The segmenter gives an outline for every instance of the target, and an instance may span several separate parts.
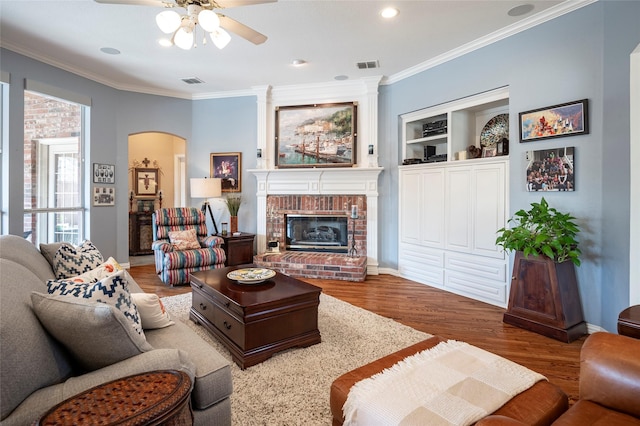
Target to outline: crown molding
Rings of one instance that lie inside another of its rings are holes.
[[[523,20],[426,61],[390,76],[383,76],[375,77],[378,85],[387,85],[392,84],[491,44],[594,3],[600,0],[568,0]],[[5,48],[14,52],[118,90],[191,100],[198,100],[250,96],[256,96],[255,89],[214,92],[195,94],[159,89],[153,89],[146,86],[120,84],[101,75],[89,72],[83,69],[71,66],[42,53],[29,50],[17,44],[0,40],[0,48]],[[340,87],[344,89],[353,88],[355,82],[363,80],[356,80],[349,82],[327,82],[302,85],[273,87],[275,92],[293,92],[321,87],[330,88]]]
[[[456,48],[422,63],[385,78],[380,85],[387,85],[392,84],[432,68],[499,41],[574,11],[598,1],[599,0],[568,0],[534,15],[530,18],[523,20]]]

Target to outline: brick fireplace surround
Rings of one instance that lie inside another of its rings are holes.
[[[355,281],[364,281],[367,274],[378,274],[377,249],[377,226],[378,202],[377,182],[381,167],[367,168],[354,168],[336,169],[292,169],[250,170],[257,178],[258,229],[257,254],[254,258],[254,263],[297,277],[332,279]],[[351,205],[356,205],[358,209],[358,217],[355,221],[356,256],[339,253],[326,253],[295,251],[286,251],[285,214],[317,214],[346,215],[349,219],[349,247],[351,247],[351,232],[353,224],[351,217]],[[267,253],[267,241],[277,239],[280,247],[280,253]]]
[[[364,281],[367,273],[367,250],[366,239],[367,235],[366,196],[360,195],[269,195],[266,202],[267,208],[266,235],[268,241],[277,240],[281,249],[280,253],[267,253],[259,254],[254,257],[254,262],[260,266],[274,269],[291,276],[356,281]],[[340,215],[348,216],[349,247],[352,248],[352,238],[355,238],[356,256],[338,253],[325,253],[284,250],[286,246],[285,214]],[[352,205],[358,206],[358,219],[350,218]],[[351,235],[354,224],[355,220],[355,235]]]

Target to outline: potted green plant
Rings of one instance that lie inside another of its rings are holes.
[[[502,228],[497,231],[499,235],[496,240],[496,244],[510,251],[521,251],[526,256],[535,256],[544,255],[558,263],[570,260],[574,265],[579,266],[581,252],[578,247],[576,236],[579,232],[579,228],[575,222],[575,218],[569,214],[560,212],[549,205],[543,196],[540,203],[532,203],[530,211],[522,209],[516,212],[514,217],[507,222],[514,225],[509,228]]]
[[[504,322],[569,343],[587,333],[586,325],[584,321],[575,272],[575,267],[580,265],[581,254],[576,237],[580,230],[573,216],[549,206],[543,197],[539,203],[533,202],[529,210],[520,209],[508,222],[512,226],[499,229],[496,244],[508,251],[515,251],[512,277],[508,308],[503,317]]]
[[[238,231],[238,226],[237,217],[239,209],[242,203],[242,196],[227,196],[225,200],[230,216],[230,231],[232,234]]]

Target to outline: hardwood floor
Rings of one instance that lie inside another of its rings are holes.
[[[505,310],[500,308],[390,275],[367,276],[366,282],[360,283],[330,280],[304,279],[308,282],[322,288],[324,293],[373,312],[390,318],[421,331],[451,339],[460,340],[492,352],[525,366],[546,376],[550,382],[560,387],[570,397],[570,404],[578,399],[579,355],[585,337],[567,344],[503,323],[502,316]],[[145,292],[155,293],[162,297],[190,292],[190,286],[169,287],[163,284],[155,273],[153,265],[131,267],[130,273]]]

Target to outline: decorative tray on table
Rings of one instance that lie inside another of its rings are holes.
[[[232,271],[227,274],[227,278],[231,280],[235,281],[239,284],[259,284],[276,276],[276,272],[272,270],[264,268],[243,268]]]

